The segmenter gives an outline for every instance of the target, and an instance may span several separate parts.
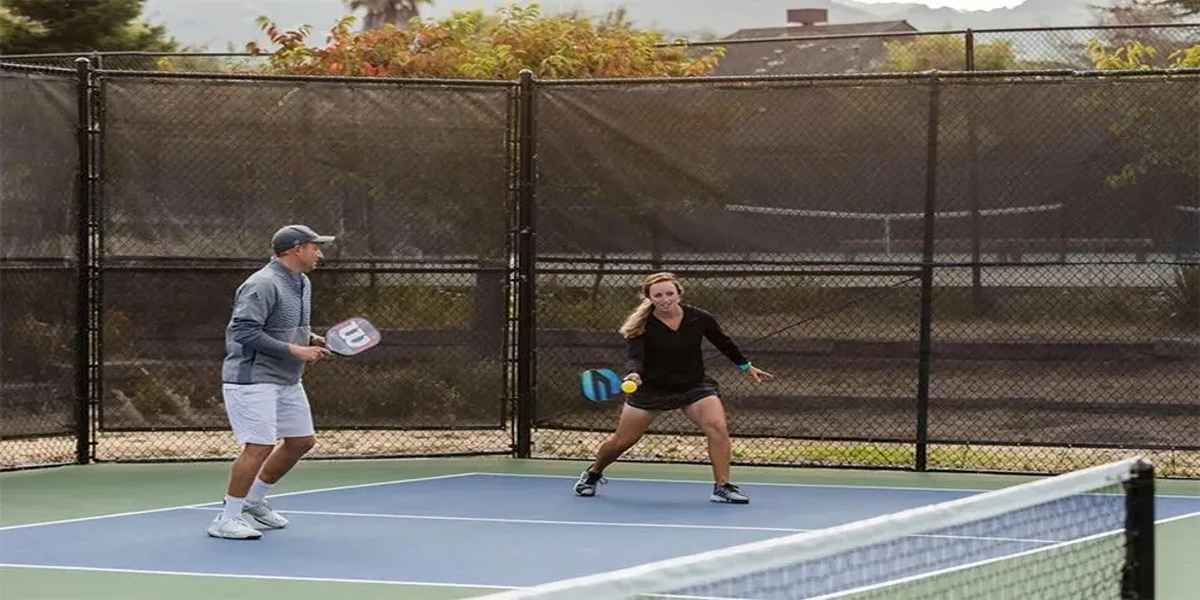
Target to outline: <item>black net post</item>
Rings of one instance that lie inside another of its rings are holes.
[[[517,240],[519,277],[518,370],[516,453],[518,457],[527,458],[531,455],[531,433],[535,400],[533,376],[534,372],[535,316],[534,303],[536,298],[535,245],[534,225],[535,141],[533,108],[534,90],[533,73],[528,70],[521,70],[519,82],[517,147],[519,152],[517,186],[518,236]]]
[[[1140,460],[1135,468],[1134,477],[1125,483],[1126,491],[1126,563],[1122,581],[1122,600],[1152,600],[1155,596],[1155,549],[1154,524],[1155,520],[1154,497],[1154,471],[1153,464],[1146,460]]]
[[[930,89],[927,143],[926,186],[921,284],[919,350],[915,466],[918,471],[927,470],[929,389],[932,354],[931,349],[933,264],[934,258],[934,226],[936,205],[940,88],[940,82],[936,71],[931,74],[929,81]]]
[[[89,375],[90,353],[89,320],[91,308],[89,301],[89,284],[91,273],[90,230],[91,201],[94,185],[93,126],[91,111],[92,66],[89,60],[83,57],[76,59],[78,116],[77,141],[78,150],[77,161],[77,204],[78,208],[76,256],[78,273],[76,289],[75,358],[77,417],[76,421],[76,462],[86,465],[91,459],[90,380]]]

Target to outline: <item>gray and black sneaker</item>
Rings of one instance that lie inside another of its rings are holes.
[[[607,483],[607,480],[603,477],[602,473],[596,473],[589,470],[584,470],[574,486],[574,491],[576,495],[581,496],[590,497],[595,495],[597,486]]]
[[[721,503],[749,504],[749,497],[740,490],[736,485],[728,482],[720,485],[714,484],[712,493],[709,501]]]

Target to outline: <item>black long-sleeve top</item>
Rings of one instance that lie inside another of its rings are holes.
[[[672,330],[652,314],[648,317],[643,334],[627,340],[625,373],[637,372],[642,378],[643,385],[664,390],[681,391],[701,383],[705,377],[702,349],[702,339],[706,338],[735,364],[740,366],[749,362],[734,342],[723,331],[714,316],[701,309],[688,305],[681,305],[683,318],[678,330]]]

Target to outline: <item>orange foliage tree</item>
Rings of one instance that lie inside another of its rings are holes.
[[[485,15],[480,11],[457,12],[445,20],[413,20],[404,31],[390,26],[363,32],[352,31],[354,16],[343,17],[332,29],[325,47],[308,47],[309,27],[283,31],[264,16],[258,21],[273,45],[266,72],[277,74],[488,79],[515,79],[522,69],[530,69],[538,78],[681,77],[709,75],[724,52],[720,47],[700,50],[679,46],[657,47],[664,40],[659,32],[635,29],[619,12],[599,21],[576,15],[544,16],[537,4],[502,8],[494,15]],[[265,51],[252,43],[246,47],[252,52]]]

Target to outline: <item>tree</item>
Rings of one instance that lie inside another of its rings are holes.
[[[1195,67],[1200,65],[1200,45],[1194,42],[1187,28],[1120,28],[1099,32],[1086,46],[1086,57],[1097,70],[1116,70]],[[1200,13],[1200,0],[1121,0],[1114,6],[1101,9],[1104,25],[1138,25],[1169,22],[1178,17]]]
[[[46,33],[45,27],[23,16],[14,14],[0,5],[0,52],[15,40],[31,40]]]
[[[420,17],[420,5],[425,4],[432,4],[432,0],[343,0],[348,8],[353,11],[365,9],[366,13],[363,25],[363,31],[378,29],[388,25],[404,30],[412,20]]]
[[[961,35],[935,35],[917,37],[909,41],[885,42],[886,56],[882,70],[888,72],[910,72],[932,70],[945,70],[960,71],[966,69],[966,41]],[[1006,39],[992,42],[976,44],[974,48],[975,56],[975,69],[980,70],[1005,70],[1018,68],[1019,64],[1012,43]]]
[[[1187,196],[1187,191],[1200,175],[1200,150],[1196,147],[1194,129],[1180,125],[1195,123],[1200,112],[1200,95],[1178,90],[1179,83],[1172,86],[1169,79],[1143,82],[1147,89],[1143,94],[1131,86],[1119,94],[1100,95],[1099,91],[1082,95],[1078,101],[1082,109],[1105,115],[1114,146],[1123,149],[1130,159],[1104,178],[1110,188],[1131,188],[1139,191],[1130,195],[1142,199],[1163,199],[1159,204],[1195,206],[1195,199]],[[1098,70],[1143,70],[1153,68],[1200,68],[1200,44],[1184,47],[1168,44],[1166,54],[1151,44],[1136,40],[1112,47],[1093,39],[1088,51]],[[1177,267],[1174,287],[1168,285],[1165,296],[1171,305],[1172,319],[1191,327],[1200,322],[1195,302],[1200,280],[1200,267]],[[1196,252],[1194,226],[1176,214],[1160,218],[1184,229],[1178,236],[1181,249]]]
[[[1177,127],[1181,123],[1192,122],[1200,109],[1200,96],[1193,95],[1189,102],[1148,104],[1137,98],[1126,95],[1100,103],[1118,116],[1109,128],[1118,142],[1134,148],[1139,155],[1137,159],[1123,166],[1120,172],[1108,176],[1108,183],[1115,188],[1135,184],[1149,174],[1164,172],[1182,174],[1185,178],[1197,176],[1196,165],[1199,158],[1191,132],[1185,127]],[[1094,40],[1088,48],[1097,70],[1141,70],[1164,67],[1177,68],[1200,68],[1200,44],[1170,52],[1165,61],[1158,60],[1160,53],[1156,48],[1138,41],[1132,41],[1114,49]]]
[[[178,43],[167,35],[165,27],[150,25],[140,18],[145,0],[0,0],[0,54],[105,51],[169,51],[177,49]]]
[[[1157,59],[1162,53],[1155,47],[1140,41],[1130,41],[1121,46],[1114,48],[1093,40],[1089,46],[1089,54],[1098,70],[1140,70],[1165,67],[1170,68],[1200,68],[1200,44],[1175,50],[1167,54],[1165,62]]]
[[[481,11],[459,12],[441,21],[412,21],[407,31],[389,27],[357,33],[350,30],[355,17],[344,17],[332,30],[326,47],[307,47],[309,28],[283,31],[264,16],[258,20],[274,47],[267,71],[286,74],[489,79],[515,79],[522,69],[529,69],[541,78],[578,78],[654,76],[679,77],[709,74],[724,51],[715,48],[695,57],[684,47],[656,48],[662,37],[660,33],[635,29],[620,13],[596,21],[576,15],[544,16],[536,3],[525,7],[515,5],[500,9],[495,15],[485,16]],[[260,50],[254,43],[246,45],[252,53]]]

